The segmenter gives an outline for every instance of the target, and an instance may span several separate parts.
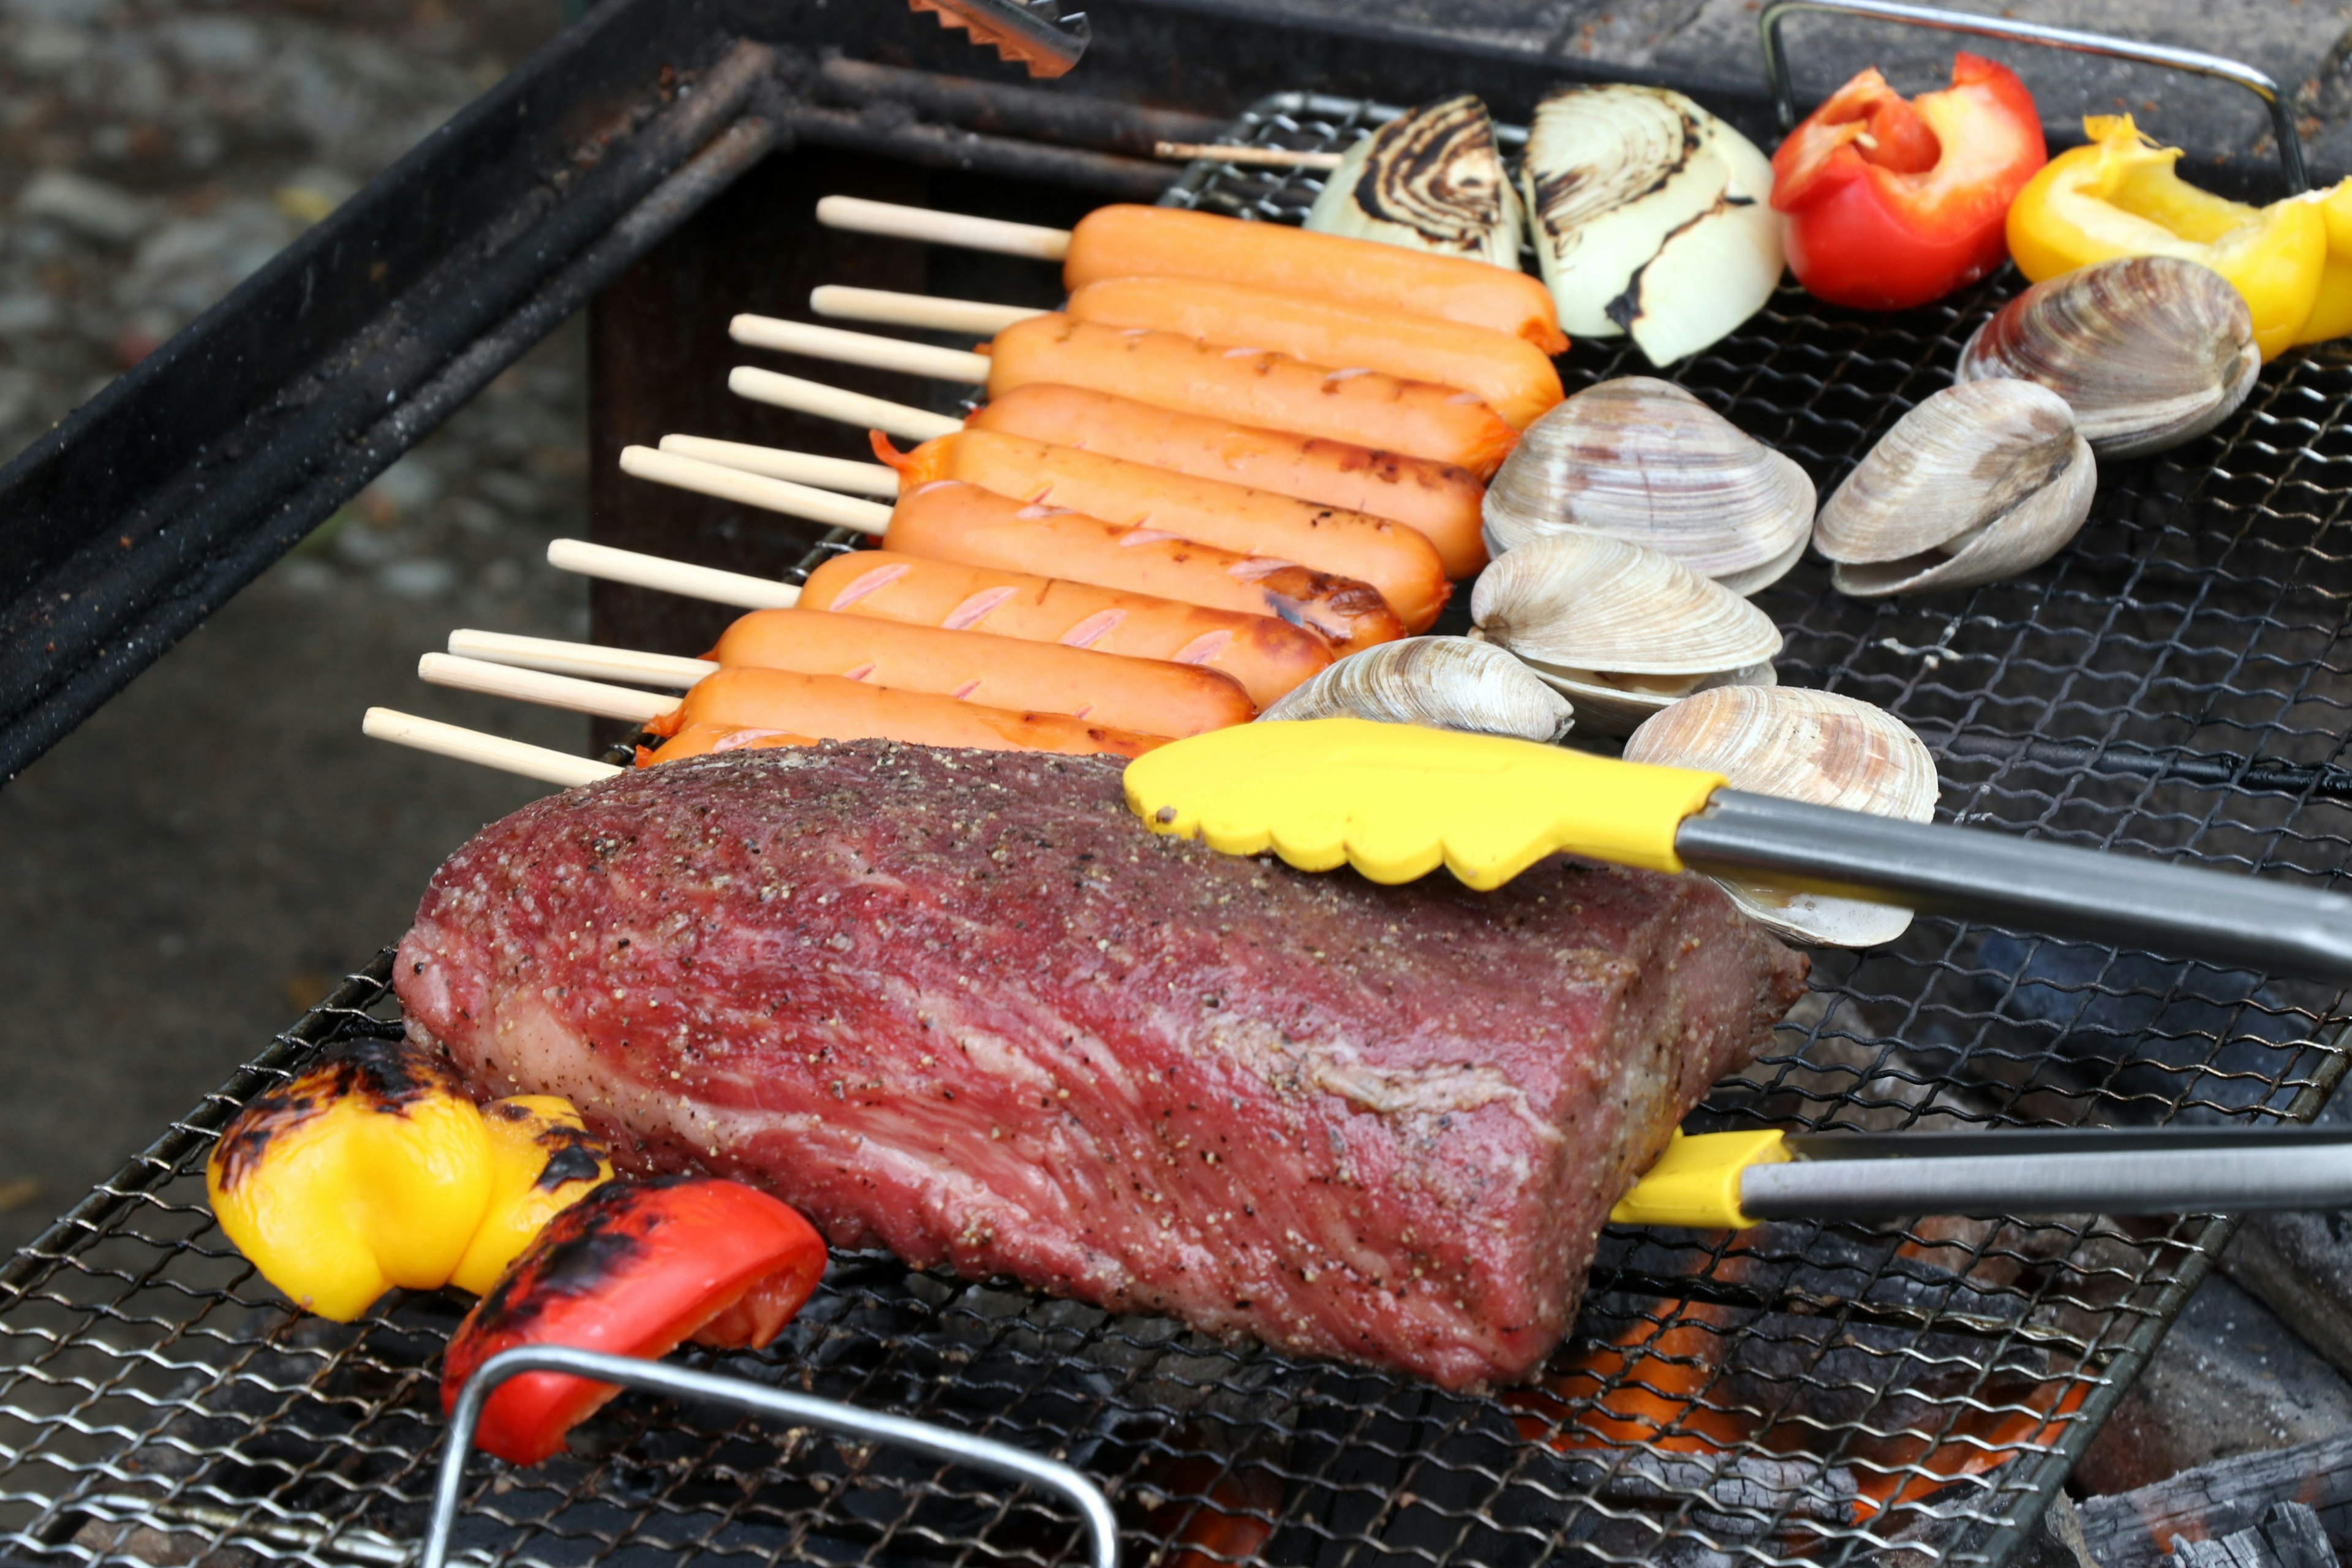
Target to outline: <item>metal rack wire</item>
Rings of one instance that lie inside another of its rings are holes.
[[[2170,1221],[1769,1226],[1735,1236],[1612,1230],[1575,1331],[1537,1385],[1480,1397],[1206,1339],[1175,1326],[841,1255],[818,1299],[769,1354],[688,1357],[695,1364],[949,1424],[1068,1460],[1099,1480],[1119,1508],[1129,1560],[1194,1568],[1253,1560],[1295,1568],[1659,1563],[1764,1568],[1868,1561],[2000,1563],[2227,1237],[2226,1219]],[[1759,600],[1789,634],[1781,678],[1877,701],[1916,726],[1940,758],[1944,816],[2085,844],[2322,881],[2336,877],[2347,841],[2342,515],[2352,500],[2351,362],[2325,350],[2288,356],[2222,430],[2158,459],[2107,467],[2091,524],[2059,560],[2017,582],[1908,604],[1844,601],[1809,563]],[[348,1328],[293,1313],[234,1256],[205,1209],[201,1170],[211,1133],[249,1095],[331,1040],[396,1027],[382,958],[0,1273],[0,1552],[86,1563],[395,1564],[411,1560],[432,1491],[439,1346],[463,1305],[448,1296],[395,1297]],[[1937,920],[1886,950],[1821,956],[1812,990],[1762,1059],[1714,1090],[1700,1121],[1865,1129],[2308,1119],[2344,1072],[2342,995],[2321,987]],[[1071,1560],[1081,1543],[1052,1501],[928,1461],[629,1396],[608,1407],[562,1460],[476,1476],[456,1542],[461,1556],[546,1568],[698,1568],[795,1561],[982,1566]],[[1671,374],[1830,486],[1907,406],[1945,382],[1960,343],[2014,282],[2000,279],[1937,307],[1887,318],[1833,310],[1787,289],[1740,332]],[[1314,194],[1311,176],[1199,164],[1171,200],[1293,219]],[[1344,145],[1381,108],[1291,95],[1254,109],[1236,135],[1307,148]],[[1563,362],[1571,387],[1649,369],[1626,347],[1581,343]]]

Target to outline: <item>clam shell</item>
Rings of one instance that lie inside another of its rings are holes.
[[[1473,587],[1471,607],[1477,638],[1506,649],[1574,703],[1582,726],[1601,734],[1622,733],[1650,713],[1707,684],[1769,681],[1782,637],[1769,617],[1738,595],[1655,551],[1601,533],[1570,532],[1530,542],[1490,563]]]
[[[1528,667],[1538,678],[1573,704],[1582,729],[1592,735],[1628,736],[1645,721],[1697,694],[1728,689],[1754,689],[1777,688],[1777,670],[1769,661],[1704,677],[1646,691],[1608,679],[1595,672],[1561,669],[1542,666]]]
[[[1497,557],[1538,538],[1595,531],[1664,552],[1738,594],[1751,594],[1779,579],[1801,557],[1811,531],[1816,491],[1801,468],[1752,438],[1679,386],[1650,377],[1625,377],[1602,383],[1566,399],[1531,424],[1488,488],[1483,509],[1483,535]]]
[[[1628,761],[1693,767],[1721,773],[1733,789],[1920,822],[1931,821],[1939,786],[1933,757],[1906,724],[1873,705],[1838,695],[1803,689],[1726,687],[1697,694],[1664,710],[1634,731],[1623,751]],[[1743,911],[1782,936],[1803,942],[1866,947],[1895,939],[1914,918],[1906,909],[1783,889],[1752,879],[1721,879],[1721,884]]]
[[[1562,738],[1574,724],[1573,706],[1501,647],[1455,637],[1418,637],[1381,644],[1343,658],[1270,705],[1260,717],[1262,722],[1344,716],[1516,737],[1549,743]]]
[[[1867,596],[1969,587],[2016,574],[2047,560],[2073,538],[2087,516],[2096,482],[2096,463],[2063,398],[2032,382],[2003,379],[1958,384],[1937,392],[1906,414],[1871,450],[1824,505],[1815,527],[1813,545],[1834,564],[1832,585],[1852,596]]]
[[[2247,303],[2233,285],[2206,267],[2173,257],[2138,257],[2096,263],[2037,285],[2011,301],[1975,332],[1963,350],[1955,379],[1962,383],[2011,377],[2033,383],[2058,394],[2072,408],[2079,434],[2103,458],[2135,457],[2177,446],[2211,429],[2245,401],[2262,365]]]
[[[1423,106],[1397,118],[1349,148],[1325,184],[1303,224],[1308,229],[1381,241],[1441,255],[1455,256],[1518,269],[1523,222],[1519,201],[1504,164],[1487,110],[1479,99],[1465,94]]]

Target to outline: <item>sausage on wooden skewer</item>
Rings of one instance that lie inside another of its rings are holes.
[[[877,436],[876,454],[898,468],[906,490],[940,479],[957,479],[1016,500],[1066,506],[1113,523],[1155,530],[1216,546],[1293,562],[1375,587],[1410,631],[1418,633],[1433,623],[1451,593],[1444,562],[1431,542],[1409,528],[1360,514],[992,430],[966,428],[900,454]]]
[[[1450,579],[1474,577],[1488,560],[1481,534],[1484,485],[1462,467],[1345,442],[1235,424],[1224,419],[1157,407],[1113,394],[1047,384],[1026,384],[993,399],[964,421],[796,377],[744,366],[730,375],[730,388],[755,401],[866,427],[919,443],[965,427],[991,430],[1402,522],[1435,546]],[[804,478],[803,482],[886,496],[897,493],[865,467],[864,477]],[[662,447],[734,466],[746,466],[697,438],[671,437]]]
[[[753,745],[804,744],[813,740],[884,739],[932,746],[1136,757],[1167,739],[1108,728],[1063,714],[1001,710],[932,693],[901,690],[841,678],[751,667],[724,668],[694,687],[672,712],[646,725],[649,731],[667,738],[667,744],[640,753],[640,763],[675,761],[683,756]]]
[[[762,317],[737,317],[730,328],[737,341],[756,346],[985,385],[992,397],[1023,384],[1045,383],[1108,392],[1188,413],[1390,450],[1462,467],[1483,478],[1495,472],[1517,440],[1517,432],[1475,395],[1433,383],[1405,380],[1370,370],[1320,365],[1252,346],[1221,346],[1176,333],[1110,327],[1052,313],[1020,321],[995,335],[984,353],[971,353],[886,337]]]
[[[1270,617],[1215,610],[1030,574],[929,561],[886,551],[857,551],[828,560],[809,575],[800,602],[806,607],[1064,644],[1132,657],[1207,666],[1234,678],[1261,709],[1330,665],[1329,645],[1314,634]]]
[[[1251,721],[1256,710],[1234,680],[1214,670],[1066,647],[797,609],[753,611],[731,624],[705,659],[648,655],[599,646],[468,629],[452,631],[447,647],[451,655],[579,678],[631,682],[683,690],[726,667],[753,667],[838,676],[895,689],[930,692],[999,709],[1064,713],[1090,722],[1150,734],[1182,737]]]
[[[621,467],[632,475],[875,535],[900,553],[1017,571],[1050,571],[1069,580],[1213,607],[1276,616],[1321,635],[1341,652],[1350,652],[1404,635],[1399,616],[1373,586],[1301,567],[1283,559],[1214,547],[1169,531],[1115,523],[1066,509],[1010,498],[999,491],[946,479],[911,484],[894,509],[645,447],[624,449]]]
[[[1489,329],[1388,310],[1358,301],[1286,293],[1239,283],[1196,278],[1135,277],[1105,279],[1075,290],[1061,311],[1076,321],[1171,332],[1215,343],[1252,345],[1325,366],[1361,366],[1408,380],[1438,383],[1483,398],[1512,427],[1522,429],[1565,396],[1561,380],[1551,360],[1527,340]],[[1046,310],[827,285],[813,290],[810,308],[820,316],[931,330],[994,333]]]
[[[1329,645],[1315,634],[1270,617],[1210,609],[1017,573],[997,572],[877,551],[850,552],[822,563],[801,586],[578,541],[559,538],[549,544],[548,562],[559,569],[751,609],[802,607],[1092,649],[1109,654],[1205,667],[1231,677],[1261,709],[1331,664]]]
[[[895,690],[842,678],[752,668],[724,669],[697,683],[682,699],[445,654],[426,654],[419,662],[418,674],[430,683],[558,707],[639,724],[656,736],[675,736],[690,727],[706,732],[678,754],[752,745],[809,744],[826,740],[884,739],[917,744],[993,750],[1028,750],[1071,755],[1139,755],[1168,739],[1092,725],[1066,715],[1003,710],[935,694]],[[667,748],[640,753],[639,762],[675,760]]]
[[[1538,279],[1480,261],[1437,256],[1376,242],[1175,208],[1119,205],[1096,209],[1069,232],[844,196],[828,196],[817,203],[816,216],[828,226],[1064,262],[1064,282],[1071,291],[1105,278],[1179,276],[1218,279],[1291,292],[1361,300],[1381,307],[1490,328],[1524,338],[1549,355],[1566,351],[1554,300]]]

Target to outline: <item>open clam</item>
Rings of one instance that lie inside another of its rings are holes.
[[[1262,722],[1344,716],[1553,742],[1567,734],[1575,719],[1571,703],[1505,650],[1483,642],[1454,637],[1416,637],[1378,645],[1341,659],[1270,705],[1260,717]]]
[[[1646,376],[1604,382],[1568,398],[1533,422],[1489,486],[1483,508],[1484,537],[1497,557],[1536,538],[1591,531],[1655,549],[1739,594],[1752,594],[1780,577],[1801,557],[1811,531],[1816,491],[1798,465],[1755,440],[1679,386]]]
[[[1963,383],[1937,392],[1906,415],[1870,451],[1823,506],[1814,531],[1814,545],[1833,564],[1832,585],[1850,595],[1864,597],[1969,587],[2013,575],[2050,559],[2074,537],[2087,515],[2095,488],[2095,461],[2063,398],[2032,382],[2004,379]]]
[[[2206,267],[2176,257],[2147,256],[2098,262],[2037,285],[2011,301],[1976,331],[1963,350],[1955,377],[1960,383],[2012,377],[2046,387],[2070,405],[2079,433],[2102,458],[2133,457],[2177,446],[2216,426],[2246,399],[2262,366],[2250,310],[2236,287]]]
[[[1870,704],[1831,693],[1801,689],[1727,687],[1706,691],[1668,707],[1638,728],[1625,743],[1626,760],[1704,769],[1722,773],[1733,789],[1919,822],[1930,821],[1939,788],[1935,763],[1922,742],[1901,721]],[[1803,942],[1857,947],[1889,942],[1906,931],[1913,917],[1909,910],[1771,886],[1765,881],[1723,879],[1720,884],[1743,911],[1782,936]]]
[[[1655,551],[1601,533],[1571,532],[1530,542],[1501,556],[1486,569],[1472,589],[1473,636],[1510,652],[1550,687],[1570,698],[1582,728],[1602,734],[1624,734],[1652,714],[1694,691],[1727,684],[1770,685],[1777,679],[1770,662],[1783,640],[1770,619],[1739,595]]]

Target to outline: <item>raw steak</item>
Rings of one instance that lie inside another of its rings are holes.
[[[1150,835],[1125,809],[1115,763],[863,742],[665,763],[541,801],[488,828],[439,870],[399,954],[397,985],[415,1037],[445,1043],[484,1093],[565,1093],[637,1169],[716,1172],[762,1184],[805,1211],[836,1246],[884,1245],[905,1258],[1258,1338],[1287,1349],[1413,1370],[1453,1388],[1518,1379],[1540,1363],[1570,1322],[1603,1216],[1710,1082],[1749,1057],[1800,991],[1805,963],[1742,919],[1709,883],[1556,859],[1486,895],[1440,877],[1385,889],[1346,872],[1317,877]]]

